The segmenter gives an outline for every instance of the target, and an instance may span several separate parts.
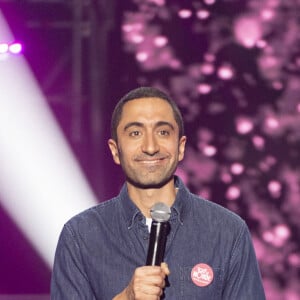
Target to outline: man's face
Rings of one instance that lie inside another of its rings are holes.
[[[117,142],[111,139],[109,141],[109,146],[116,164],[120,164],[126,176],[127,181],[133,185],[142,188],[158,187],[169,181],[172,177],[176,169],[178,162],[183,159],[186,139],[185,135],[179,139],[179,129],[174,117],[171,106],[164,100],[157,98],[142,98],[129,101],[124,105],[121,119],[117,129]]]

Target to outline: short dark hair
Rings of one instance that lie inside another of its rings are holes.
[[[120,122],[124,105],[129,101],[144,98],[158,98],[163,100],[170,104],[174,115],[174,117],[179,129],[179,137],[184,136],[184,128],[183,119],[180,111],[177,105],[170,97],[170,96],[158,89],[153,87],[140,87],[130,91],[126,95],[122,97],[116,105],[114,110],[112,114],[111,123],[111,137],[117,142],[117,128]]]

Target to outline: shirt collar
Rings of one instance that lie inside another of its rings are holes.
[[[171,208],[171,216],[170,221],[175,218],[179,218],[178,219],[182,225],[183,224],[187,210],[188,210],[189,203],[188,199],[190,194],[189,191],[183,182],[179,177],[175,175],[174,178],[175,183],[175,187],[178,189],[175,200]]]
[[[182,181],[179,177],[175,175],[174,178],[175,183],[175,187],[178,189],[174,203],[171,208],[171,213],[170,222],[175,219],[178,218],[181,224],[183,224],[186,213],[188,206],[189,191]],[[138,218],[143,221],[144,217],[138,208],[130,198],[128,194],[126,183],[124,183],[119,195],[120,198],[124,216],[128,227],[130,229],[134,223],[137,217]]]
[[[135,219],[138,217],[143,217],[139,209],[138,208],[130,198],[128,194],[127,186],[125,182],[119,194],[119,196],[121,201],[122,211],[123,214],[125,218],[126,223],[129,229],[131,228],[133,224]]]

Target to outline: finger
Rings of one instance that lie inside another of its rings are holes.
[[[170,276],[170,271],[168,266],[167,263],[163,262],[161,264],[161,269],[163,270],[164,274],[168,276],[169,274]]]
[[[159,287],[155,285],[151,284],[150,285],[145,283],[138,283],[140,284],[135,284],[132,286],[134,295],[135,295],[134,299],[139,299],[144,300],[149,299],[153,299],[153,300],[157,298],[160,299],[159,297],[163,294],[163,288]]]
[[[135,271],[135,275],[137,276],[152,275],[156,275],[160,274],[162,270],[161,267],[157,266],[144,266],[137,268]]]
[[[165,285],[165,275],[162,271],[160,274],[156,275],[149,275],[141,277],[138,277],[134,278],[134,283],[137,285],[142,285],[155,286],[161,288],[163,288]]]

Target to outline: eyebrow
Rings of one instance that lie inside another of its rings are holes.
[[[140,128],[144,127],[144,124],[140,122],[129,122],[129,123],[125,125],[124,130],[125,132],[128,128],[132,127],[137,126],[135,127],[140,127]],[[174,125],[166,121],[160,121],[155,124],[155,127],[166,126],[170,127],[173,130],[175,130]]]
[[[129,122],[131,123],[127,123],[124,128],[124,130],[125,132],[128,128],[136,126],[134,127],[143,127],[143,124],[139,122]]]
[[[160,121],[156,123],[155,127],[166,126],[170,127],[172,130],[175,130],[174,126],[172,126],[174,125],[166,121]]]

